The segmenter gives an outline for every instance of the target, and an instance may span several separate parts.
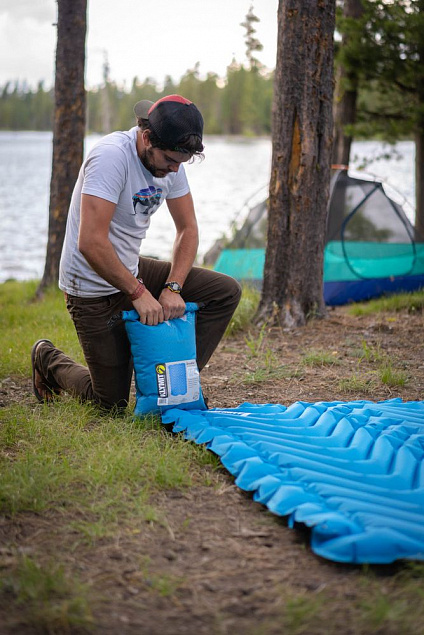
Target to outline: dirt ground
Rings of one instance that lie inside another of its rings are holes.
[[[61,545],[61,557],[78,577],[92,586],[98,599],[92,606],[95,634],[202,635],[280,635],[286,633],[324,634],[338,633],[355,635],[373,633],[398,635],[398,628],[372,626],[361,620],[361,603],[367,599],[362,567],[336,564],[317,557],[309,548],[308,531],[304,528],[289,529],[284,520],[271,514],[233,484],[233,478],[223,470],[216,477],[216,488],[196,487],[186,491],[167,491],[157,502],[166,521],[162,526],[146,524],[133,532],[120,535],[113,540],[103,540],[91,547],[81,545],[75,550],[75,536],[64,530],[60,517],[39,518],[35,515],[21,515],[14,520],[0,517],[0,567],[6,563],[12,546],[26,553],[42,553],[47,562]],[[202,374],[202,387],[211,407],[233,407],[244,402],[290,404],[299,400],[307,402],[362,399],[378,400],[399,397],[405,400],[424,400],[424,375],[423,316],[421,312],[352,317],[344,307],[328,311],[328,319],[310,322],[306,327],[293,331],[274,329],[267,332],[258,355],[254,357],[244,334],[223,342]],[[0,389],[0,402],[4,404],[31,399],[30,382],[12,378]],[[378,380],[376,357],[391,361],[393,367],[409,378],[405,386],[389,386]],[[0,634],[37,632],[20,624],[18,616],[10,614],[8,607],[0,606]],[[388,590],[403,563],[372,568],[377,580]],[[317,601],[319,619],[296,616],[296,607],[299,596],[310,608]],[[305,355],[312,351],[325,351],[335,362],[305,364]],[[362,380],[361,389],[354,391],[355,384],[339,383],[354,376]],[[167,580],[171,589],[158,588],[158,579]],[[282,365],[283,372],[273,374],[270,368]],[[256,381],[248,381],[259,367],[263,372],[255,375]],[[153,579],[146,579],[144,562]]]

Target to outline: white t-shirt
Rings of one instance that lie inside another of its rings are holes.
[[[166,198],[177,198],[185,195],[190,191],[184,169],[181,164],[177,173],[171,172],[163,178],[155,178],[144,166],[137,155],[136,146],[138,126],[124,132],[115,132],[103,138],[90,152],[82,166],[72,196],[68,217],[65,237],[60,264],[59,287],[71,295],[86,297],[94,297],[112,294],[119,291],[98,275],[91,267],[78,249],[78,236],[80,221],[81,194],[93,195],[117,204],[109,229],[109,238],[124,266],[136,276],[138,269],[138,261],[141,243],[150,224],[150,219]]]

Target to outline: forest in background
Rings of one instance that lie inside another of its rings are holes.
[[[141,81],[135,77],[130,91],[121,88],[109,78],[107,63],[104,67],[105,80],[102,85],[87,91],[87,132],[105,134],[115,130],[124,130],[134,125],[133,107],[136,102],[142,99],[156,100],[173,93],[181,94],[196,103],[204,117],[206,134],[256,136],[271,135],[271,113],[273,94],[274,71],[256,65],[242,64],[233,60],[228,67],[225,79],[210,71],[205,78],[200,77],[197,64],[182,76],[178,83],[167,77],[162,86],[151,77]],[[392,141],[400,137],[412,137],[406,118],[400,118],[398,113],[401,109],[402,97],[401,91],[395,86],[389,91],[382,92],[377,80],[368,80],[359,87],[358,117],[354,132],[356,138],[381,138]],[[10,81],[0,87],[0,130],[18,130],[51,131],[53,126],[54,88],[46,89],[41,81],[35,90],[22,82]],[[389,113],[393,110],[397,111],[391,118]],[[405,113],[405,99],[402,106]]]
[[[256,37],[255,23],[259,22],[251,7],[240,25],[245,30],[246,59],[243,65],[234,60],[228,66],[225,78],[220,78],[215,72],[210,72],[202,79],[199,73],[199,62],[176,82],[168,75],[161,85],[149,76],[141,82],[136,76],[129,91],[121,88],[110,77],[107,56],[103,65],[103,84],[87,92],[86,131],[106,134],[116,129],[125,130],[135,124],[133,105],[141,99],[155,101],[168,94],[181,94],[195,103],[203,114],[206,134],[243,135],[254,136],[271,134],[271,110],[273,94],[273,71],[263,66],[255,55],[264,47]],[[54,90],[45,90],[42,81],[34,91],[24,84],[8,81],[0,90],[0,130],[53,130]]]
[[[199,76],[198,65],[185,73],[178,83],[167,77],[162,86],[150,77],[141,82],[135,77],[130,91],[126,91],[109,79],[107,62],[104,67],[105,80],[102,86],[87,91],[87,132],[105,133],[117,129],[124,130],[134,125],[133,105],[142,98],[154,101],[166,95],[176,93],[181,94],[196,103],[203,115],[207,134],[254,135],[269,135],[271,127],[271,107],[273,91],[273,72],[256,65],[247,67],[234,61],[228,67],[226,77],[221,79],[211,71],[205,79]],[[52,130],[54,99],[54,91],[45,89],[41,81],[35,91],[23,83],[15,82],[8,82],[0,88],[0,130]]]

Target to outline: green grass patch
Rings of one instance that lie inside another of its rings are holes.
[[[161,425],[158,417],[148,416],[142,419],[134,419],[131,412],[121,418],[103,414],[96,407],[65,396],[51,404],[18,404],[0,409],[0,511],[11,516],[24,512],[43,513],[49,511],[59,513],[64,522],[81,536],[91,540],[110,534],[118,526],[135,518],[165,522],[156,511],[152,501],[159,490],[189,488],[195,483],[211,486],[216,480],[214,474],[220,466],[219,459],[203,447],[186,443],[181,437],[168,434]],[[0,285],[0,307],[2,355],[0,365],[0,378],[10,375],[30,375],[30,350],[34,341],[42,337],[52,337],[55,343],[75,358],[83,361],[75,330],[66,309],[62,292],[50,288],[41,302],[34,301],[37,282],[8,282]]]
[[[285,607],[283,619],[286,633],[294,635],[305,633],[305,629],[311,628],[319,615],[322,611],[322,606],[324,603],[324,599],[320,593],[312,597],[300,596],[288,598]]]
[[[394,369],[390,361],[385,361],[380,367],[378,372],[381,382],[386,385],[392,387],[400,387],[405,386],[408,381],[408,376],[406,372],[398,369]]]
[[[185,442],[179,436],[171,436],[162,429],[158,419],[151,417],[134,421],[132,416],[117,418],[101,415],[95,407],[64,399],[49,406],[35,407],[33,411],[20,405],[2,409],[0,415],[0,512],[7,514],[26,512],[42,513],[48,510],[55,510],[65,514],[74,529],[87,538],[93,539],[109,534],[117,526],[135,517],[143,519],[152,516],[152,508],[149,502],[160,489],[186,488],[198,482],[209,486],[213,480],[211,474],[218,464],[216,457],[204,449]],[[205,465],[211,466],[212,470],[204,470]]]
[[[352,349],[351,354],[358,359],[358,372],[353,374],[348,378],[341,379],[339,382],[339,388],[344,391],[349,392],[364,392],[369,393],[376,387],[379,381],[383,384],[390,387],[401,387],[405,386],[409,379],[407,373],[401,369],[394,368],[392,361],[384,351],[382,351],[380,345],[373,346],[369,344],[363,339],[361,343],[361,349]],[[374,370],[361,373],[360,368],[363,362],[374,366]]]
[[[261,383],[276,378],[278,379],[298,376],[298,371],[291,371],[287,366],[280,364],[277,357],[270,347],[265,345],[266,341],[266,325],[263,325],[259,332],[249,332],[244,340],[248,350],[248,363],[247,361],[248,370],[242,374],[236,374],[233,383],[239,382],[248,384],[253,383]]]
[[[422,311],[424,307],[424,289],[416,292],[399,294],[387,296],[374,300],[362,303],[356,303],[350,306],[348,310],[351,315],[358,316],[386,312],[397,312],[405,310],[412,313],[418,311]]]
[[[2,353],[0,357],[0,380],[10,375],[30,376],[30,353],[32,345],[36,340],[43,338],[52,339],[55,345],[78,361],[83,362],[82,354],[75,331],[65,305],[63,293],[58,289],[52,288],[47,291],[42,301],[34,301],[35,293],[37,286],[37,281],[23,282],[9,281],[0,285],[0,346]]]
[[[36,563],[34,559],[24,556],[19,558],[15,566],[5,575],[0,580],[0,593],[5,600],[12,601],[19,607],[19,625],[26,625],[35,628],[36,632],[49,633],[58,633],[81,632],[90,632],[93,626],[93,621],[90,606],[88,585],[81,584],[75,576],[66,576],[63,566],[56,563],[43,567]]]
[[[225,332],[225,337],[230,337],[241,331],[247,330],[252,323],[252,320],[256,312],[260,298],[260,293],[258,290],[246,285],[247,286],[243,286],[241,300]]]
[[[231,383],[254,384],[261,383],[275,379],[281,380],[282,379],[298,379],[304,375],[300,369],[293,369],[287,366],[275,364],[273,367],[260,362],[259,361],[254,369],[248,370],[241,375],[235,376]]]
[[[297,369],[292,369],[283,365],[271,369],[259,365],[255,368],[247,371],[242,374],[237,374],[232,377],[231,383],[235,385],[242,384],[257,384],[273,380],[282,380],[299,379],[304,376],[301,370]]]
[[[302,357],[302,364],[308,366],[319,366],[317,367],[330,366],[335,365],[341,363],[337,356],[338,355],[324,350],[314,349],[303,352]]]
[[[327,588],[310,593],[304,591],[294,592],[292,588],[284,586],[280,589],[281,602],[276,605],[273,616],[265,616],[261,625],[247,630],[247,635],[275,635],[277,623],[282,634],[289,635],[337,635],[345,632],[346,615],[348,615],[349,632],[361,634],[402,635],[421,635],[424,616],[424,564],[408,564],[397,574],[378,577],[370,567],[364,567],[349,590],[331,593]]]
[[[374,346],[376,347],[370,345],[363,339],[361,343],[362,348],[362,352],[360,358],[365,360],[370,363],[379,363],[385,361],[385,354],[381,350],[380,345]]]
[[[247,384],[253,384],[262,383],[270,380],[275,378],[279,378],[283,377],[281,368],[277,368],[271,369],[262,367],[258,367],[251,371],[247,371],[241,378],[241,382]]]
[[[374,375],[370,376],[367,374],[362,375],[357,373],[354,373],[348,377],[340,379],[338,382],[338,387],[342,392],[351,393],[371,394],[376,388],[376,384]]]
[[[151,573],[147,575],[145,580],[148,587],[149,587],[159,595],[165,598],[171,597],[178,591],[179,587],[183,584],[184,580],[182,577],[178,577],[165,574],[162,575],[152,574]]]
[[[385,359],[375,371],[361,373],[359,371],[339,380],[338,384],[338,388],[344,392],[353,393],[358,393],[371,394],[377,387],[380,382],[389,387],[401,387],[405,386],[409,379],[407,374],[402,370],[393,368],[390,362]]]
[[[362,628],[367,628],[368,632],[391,633],[398,635],[421,635],[424,618],[424,565],[420,563],[405,564],[403,569],[390,580],[384,583],[374,575],[372,571],[368,571],[361,581],[364,595],[358,602],[360,614],[358,621]]]
[[[249,332],[248,336],[245,337],[244,340],[249,351],[249,357],[258,357],[262,350],[264,345],[264,341],[266,334],[266,325],[263,325],[259,331],[259,332]]]

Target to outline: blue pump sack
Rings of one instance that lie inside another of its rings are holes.
[[[161,413],[170,408],[193,409],[206,409],[200,384],[200,377],[196,360],[195,313],[198,309],[197,303],[186,303],[186,311],[184,316],[170,320],[154,326],[145,325],[140,322],[138,313],[134,310],[123,311],[122,315],[130,343],[134,364],[136,391],[136,400],[135,415],[142,416],[148,413]]]

